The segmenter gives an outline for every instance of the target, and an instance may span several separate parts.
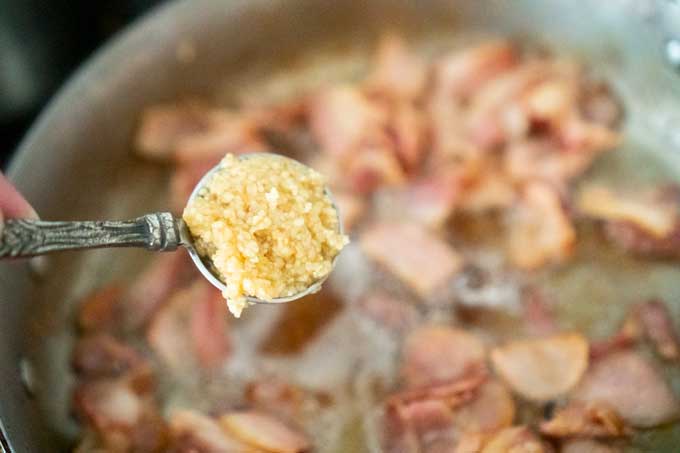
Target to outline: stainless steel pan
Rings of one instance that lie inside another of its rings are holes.
[[[350,77],[357,72],[380,30],[396,29],[420,42],[434,42],[461,32],[508,35],[580,57],[612,82],[626,105],[626,144],[623,151],[605,165],[622,171],[616,173],[632,180],[680,179],[680,76],[671,62],[680,56],[673,39],[680,38],[680,5],[673,1],[633,0],[513,0],[457,1],[449,0],[183,0],[162,7],[116,38],[83,67],[47,108],[20,147],[8,173],[45,219],[92,218],[127,218],[152,209],[163,209],[164,201],[157,195],[164,186],[165,170],[135,161],[129,150],[138,113],[148,104],[189,96],[214,96],[226,103],[276,75],[291,74],[308,64],[321,67],[332,61],[337,71],[315,72],[303,82],[315,84],[327,77]],[[68,356],[70,348],[73,302],[87,290],[113,275],[124,279],[142,266],[143,254],[126,251],[100,251],[84,255],[66,254],[52,258],[40,279],[34,276],[26,263],[0,263],[0,414],[3,448],[17,452],[66,450],[77,429],[68,416],[69,377]],[[680,302],[677,270],[659,268],[658,291]],[[605,328],[608,311],[603,310],[600,320],[587,326],[593,332]],[[567,277],[565,285],[579,285]]]

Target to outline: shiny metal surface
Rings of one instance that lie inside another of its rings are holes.
[[[246,90],[277,75],[304,67],[304,62],[364,60],[381,31],[394,28],[411,37],[414,42],[447,41],[449,36],[489,34],[509,36],[578,57],[591,66],[596,74],[610,81],[626,106],[625,136],[627,149],[636,149],[621,156],[644,156],[643,162],[618,178],[655,180],[661,173],[665,179],[680,180],[680,82],[676,67],[665,59],[667,41],[680,38],[680,4],[663,0],[581,0],[452,1],[448,0],[375,0],[360,2],[345,0],[181,0],[158,10],[106,47],[77,74],[43,114],[21,146],[9,174],[44,218],[126,218],[143,209],[149,212],[162,209],[166,202],[160,196],[167,178],[163,170],[131,158],[130,145],[138,115],[147,104],[184,97],[209,96],[230,103]],[[0,263],[0,361],[0,418],[7,445],[17,452],[67,451],[78,429],[68,414],[70,384],[69,361],[74,303],[88,290],[113,278],[128,280],[144,265],[144,254],[133,251],[110,252],[102,249],[79,257],[69,253],[54,257],[44,279],[36,282],[25,263]],[[19,363],[26,357],[35,367],[35,399],[24,393]],[[667,268],[655,284],[669,294],[676,290],[677,272]],[[325,73],[308,83],[317,85],[338,76]],[[563,279],[578,294],[580,279]],[[600,311],[595,324],[601,330],[608,319]],[[96,193],[83,192],[82,187],[99,187]],[[607,162],[616,169],[617,160]],[[596,275],[599,268],[585,274]],[[356,75],[353,70],[341,76]]]
[[[180,244],[179,220],[175,219],[171,213],[162,212],[145,215],[132,220],[120,221],[50,221],[19,219],[11,219],[5,222],[0,239],[0,259],[30,257],[65,251],[117,247],[136,247],[154,251],[175,251]]]

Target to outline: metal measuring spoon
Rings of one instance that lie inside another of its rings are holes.
[[[200,272],[209,282],[222,291],[227,287],[212,267],[209,258],[201,256],[194,247],[192,237],[183,219],[168,212],[158,212],[145,215],[132,220],[118,221],[51,221],[20,219],[7,219],[0,235],[0,259],[27,258],[62,251],[120,247],[129,247],[144,248],[151,251],[168,252],[176,251],[180,246],[186,248],[193,262]],[[247,301],[251,303],[282,303],[289,302],[319,291],[327,276],[314,282],[305,290],[291,296],[264,300],[248,296]],[[218,164],[203,176],[190,195],[189,202],[198,196],[214,174],[222,167]],[[287,157],[270,153],[242,154],[239,158],[247,158],[254,155],[271,155],[277,158],[290,159]],[[325,191],[337,213],[339,211],[330,191],[326,186]],[[338,214],[338,231],[342,234],[342,223]]]

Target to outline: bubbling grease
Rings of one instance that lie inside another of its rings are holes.
[[[239,317],[246,305],[248,296],[263,300],[292,296],[305,290],[315,282],[321,280],[331,272],[334,258],[349,241],[348,237],[340,233],[337,212],[325,189],[325,179],[321,174],[292,159],[270,154],[253,154],[242,160],[229,153],[222,161],[219,168],[200,192],[185,208],[183,217],[194,239],[196,249],[201,256],[208,258],[226,286],[223,294],[233,315]]]

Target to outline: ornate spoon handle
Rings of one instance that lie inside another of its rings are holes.
[[[141,247],[156,251],[173,251],[182,243],[180,236],[181,221],[176,219],[169,212],[148,214],[132,220],[120,221],[49,221],[18,219],[10,219],[5,222],[0,239],[0,258],[12,258],[29,257],[58,251],[112,247]]]

